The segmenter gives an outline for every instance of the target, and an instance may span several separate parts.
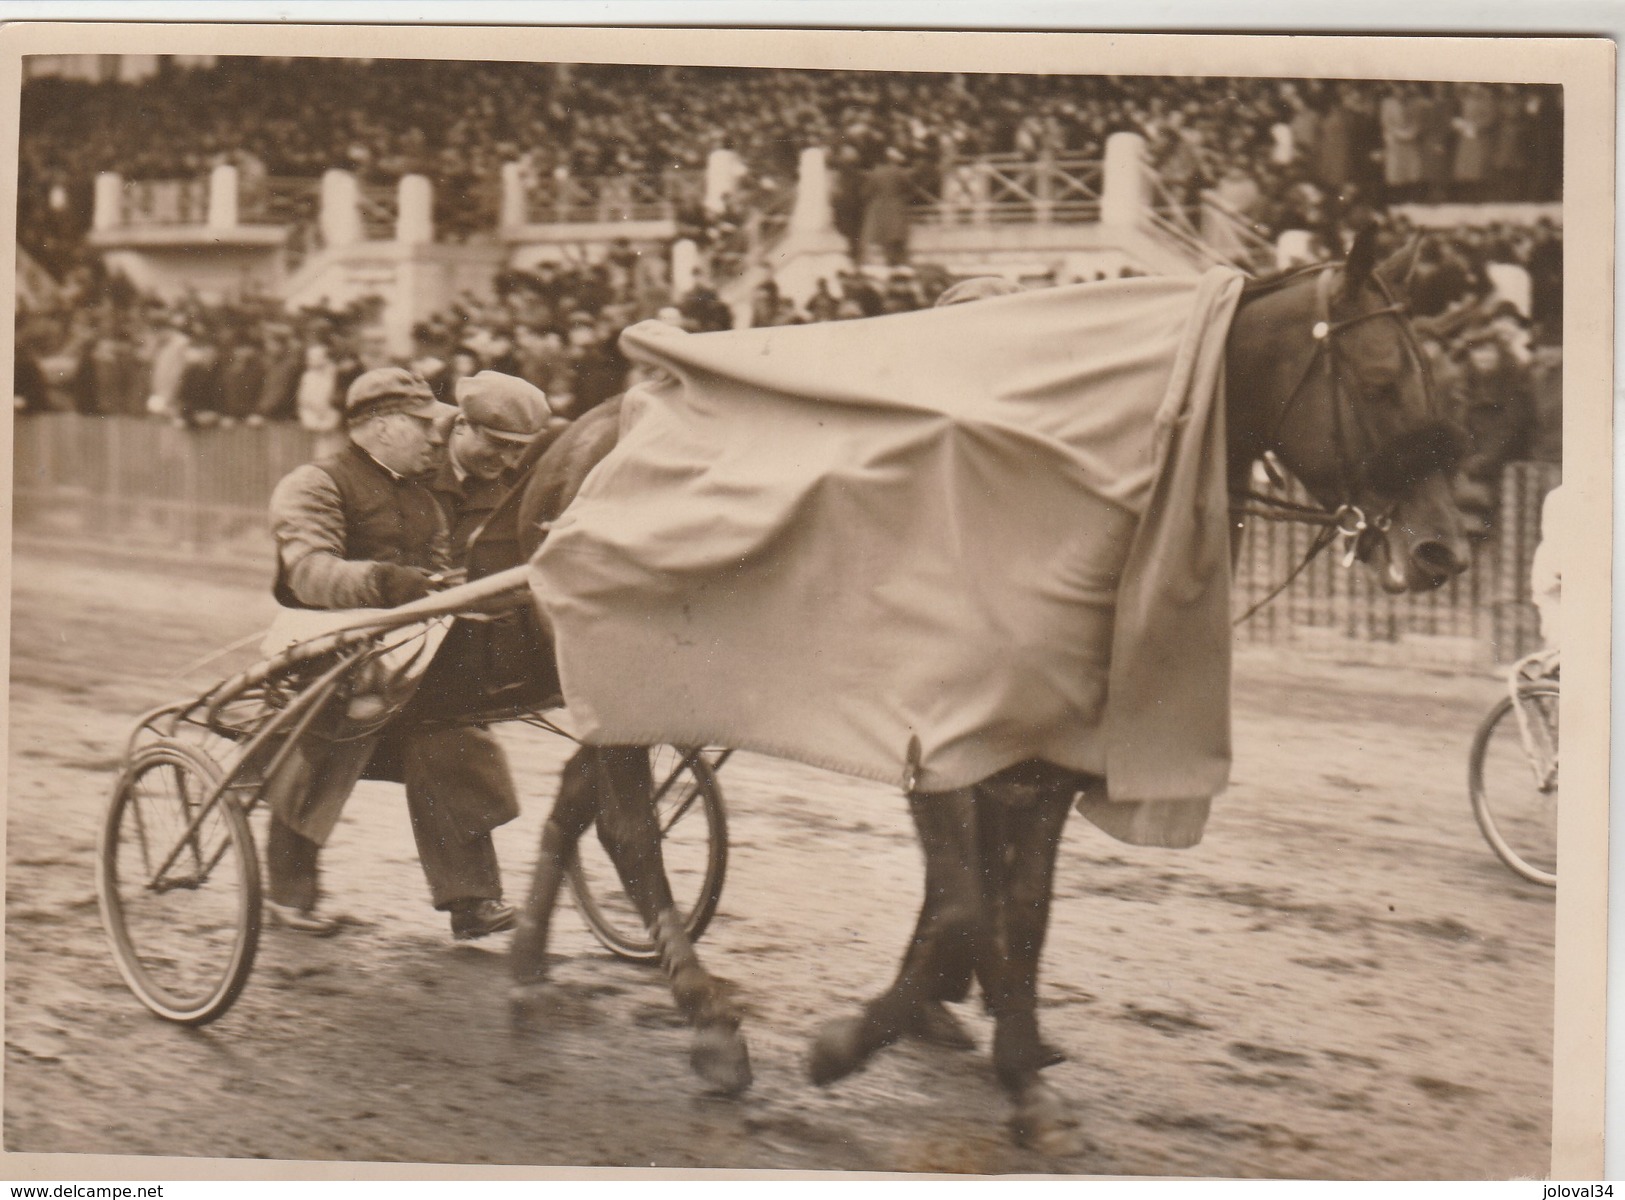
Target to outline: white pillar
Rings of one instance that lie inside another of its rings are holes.
[[[723,210],[725,198],[746,171],[743,161],[735,152],[725,149],[712,150],[707,159],[703,203],[706,212],[715,214]]]
[[[685,238],[674,242],[671,254],[671,294],[675,300],[687,295],[693,289],[699,269],[699,257],[698,248],[693,240]]]
[[[213,168],[209,180],[209,186],[206,223],[210,229],[232,229],[238,225],[239,179],[237,167],[227,164],[220,164]]]
[[[99,231],[117,228],[123,224],[122,202],[123,196],[123,181],[120,174],[112,172],[102,172],[96,176],[94,186],[94,198],[92,224],[93,229]]]
[[[432,187],[428,177],[411,173],[402,177],[398,184],[398,203],[395,238],[398,243],[413,245],[433,242]]]
[[[1145,157],[1145,141],[1139,134],[1120,132],[1109,136],[1105,149],[1101,203],[1101,224],[1131,228],[1139,227],[1150,204],[1151,194],[1151,176]]]
[[[501,200],[499,224],[504,230],[527,224],[527,201],[524,169],[521,163],[513,161],[502,164],[501,171]]]
[[[322,177],[320,199],[320,226],[324,244],[331,249],[355,245],[363,240],[359,198],[359,186],[355,176],[349,172],[334,169],[326,172]]]
[[[820,233],[833,230],[830,182],[825,149],[821,147],[810,147],[802,151],[798,164],[797,189],[789,229],[794,233]]]

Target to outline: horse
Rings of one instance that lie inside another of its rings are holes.
[[[1409,323],[1405,301],[1416,245],[1379,263],[1374,234],[1357,237],[1345,263],[1319,264],[1246,285],[1225,336],[1226,458],[1229,489],[1240,504],[1256,463],[1280,461],[1301,482],[1320,509],[1310,516],[1326,527],[1317,548],[1343,532],[1350,561],[1359,560],[1389,592],[1429,591],[1467,568],[1469,551],[1449,485],[1458,460],[1459,435],[1439,416],[1427,367]],[[1016,1140],[1054,1155],[1076,1152],[1082,1141],[1067,1102],[1038,1076],[1057,1056],[1040,1038],[1036,1017],[1037,974],[1051,905],[1053,871],[1061,832],[1074,796],[1096,781],[1036,760],[1013,767],[971,788],[936,794],[910,790],[906,796],[925,857],[925,902],[894,984],[855,1015],[827,1024],[814,1043],[807,1067],[814,1084],[828,1085],[858,1069],[882,1047],[929,1027],[943,1000],[960,998],[974,974],[996,1023],[992,1054],[996,1077],[1012,1103]],[[678,1006],[695,1029],[691,1066],[715,1091],[735,1095],[750,1084],[749,1059],[733,989],[702,966],[664,883],[645,752],[639,747],[587,746],[567,768],[557,804],[544,829],[537,871],[509,957],[515,1019],[532,1011],[545,986],[548,924],[573,847],[594,820],[631,898],[655,937]],[[618,412],[609,407],[587,415],[542,454],[524,494],[520,543],[531,552],[614,441]]]

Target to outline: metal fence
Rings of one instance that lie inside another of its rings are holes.
[[[277,480],[312,456],[312,436],[294,424],[184,430],[165,422],[140,418],[52,413],[16,417],[14,424],[14,520],[16,531],[25,535],[133,543],[177,551],[268,556],[266,503]]]
[[[16,530],[26,537],[90,540],[270,563],[265,504],[277,480],[313,455],[312,437],[294,425],[183,430],[158,420],[52,413],[17,417],[14,444]],[[1434,593],[1395,597],[1383,592],[1367,570],[1342,568],[1334,551],[1323,554],[1294,583],[1237,630],[1239,640],[1369,661],[1394,661],[1480,668],[1514,659],[1539,644],[1537,619],[1529,594],[1529,564],[1539,537],[1540,503],[1559,477],[1557,466],[1520,462],[1504,472],[1495,535],[1477,546],[1473,569]],[[1316,531],[1303,526],[1251,520],[1244,539],[1234,582],[1234,608],[1239,615],[1296,567]]]
[[[1354,646],[1367,647],[1361,657],[1481,664],[1511,661],[1539,646],[1538,618],[1530,596],[1529,573],[1533,552],[1540,539],[1540,508],[1546,494],[1558,481],[1559,467],[1543,463],[1514,463],[1504,470],[1493,535],[1475,545],[1473,567],[1435,592],[1390,596],[1364,568],[1344,569],[1334,549],[1324,552],[1281,594],[1237,629],[1241,641],[1326,648],[1347,652]],[[1245,532],[1233,588],[1235,612],[1244,613],[1300,564],[1319,528],[1251,519]],[[1301,503],[1308,498],[1294,486],[1286,496]]]

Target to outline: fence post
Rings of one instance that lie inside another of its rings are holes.
[[[822,147],[809,147],[802,151],[799,159],[795,197],[789,225],[791,232],[802,234],[818,234],[833,230],[833,216],[826,153]]]
[[[206,225],[212,230],[234,229],[238,224],[239,200],[239,175],[236,167],[229,164],[219,164],[213,168],[209,177],[208,184]]]
[[[503,164],[501,171],[501,202],[499,224],[504,229],[514,229],[527,223],[527,209],[526,183],[524,169],[518,161],[511,161]]]
[[[1104,155],[1101,201],[1101,221],[1103,225],[1127,229],[1139,228],[1150,205],[1151,173],[1146,160],[1144,138],[1134,133],[1118,132],[1108,138]]]
[[[718,148],[710,152],[706,162],[703,203],[706,212],[714,215],[722,212],[728,195],[746,172],[745,164],[738,154],[730,150]]]
[[[406,246],[426,244],[433,242],[432,186],[428,178],[418,173],[401,176],[397,186],[397,209],[395,231],[395,241]]]
[[[92,228],[97,231],[111,230],[123,226],[123,180],[121,174],[114,172],[101,172],[95,177]]]
[[[327,247],[336,249],[355,245],[363,240],[358,181],[352,173],[335,169],[327,171],[322,177],[320,195],[320,227],[323,241]]]
[[[1052,155],[1047,149],[1041,153],[1035,167],[1034,192],[1035,196],[1034,217],[1036,223],[1047,224],[1053,221],[1056,165]]]

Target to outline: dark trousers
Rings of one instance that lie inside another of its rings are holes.
[[[423,835],[423,826],[415,819],[413,824],[418,850],[435,908],[444,910],[461,900],[502,899],[500,872],[490,834],[466,843],[438,842]],[[319,845],[299,834],[272,815],[266,849],[268,880],[267,893],[272,902],[301,909],[314,908],[319,896]]]
[[[444,910],[463,900],[501,900],[503,887],[490,830],[518,814],[506,761],[496,740],[484,730],[463,728],[414,733],[400,740],[400,765],[414,838],[434,907]],[[319,896],[319,843],[298,832],[273,810],[266,847],[267,893],[273,902],[298,908],[313,908]]]

